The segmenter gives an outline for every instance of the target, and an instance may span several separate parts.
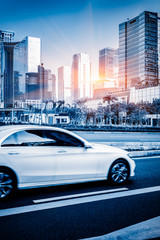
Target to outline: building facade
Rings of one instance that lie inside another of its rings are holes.
[[[55,74],[51,74],[51,79],[53,80],[49,81],[49,92],[51,92],[52,100],[56,101],[57,100],[56,89],[56,78]]]
[[[26,73],[33,73],[38,71],[38,65],[40,65],[41,55],[41,43],[40,38],[36,38],[27,36],[21,42],[15,46],[14,53],[14,73],[15,89],[18,89],[19,91],[18,93],[16,90],[15,95],[15,99],[18,100],[22,100],[26,98],[25,94],[26,92]],[[18,86],[15,85],[18,84]]]
[[[90,97],[91,93],[91,65],[89,57],[89,55],[84,53],[78,53],[80,54],[76,54],[73,56],[72,69],[72,99],[75,100],[82,98]]]
[[[132,87],[139,86],[144,87],[155,86],[159,84],[159,72],[160,68],[159,61],[160,63],[159,56],[160,42],[159,38],[160,28],[160,19],[157,13],[145,11],[136,17],[126,22],[121,23],[119,26],[119,85],[125,89],[129,89]]]
[[[57,97],[55,95],[56,87],[56,80],[55,75],[51,74],[51,70],[47,69],[44,68],[43,64],[42,64],[38,66],[38,86],[39,92],[38,99],[40,99],[42,101],[48,101],[53,100]]]
[[[114,88],[115,90],[117,89],[118,91],[118,79],[99,79],[101,80],[94,81],[92,84],[93,95],[94,95],[94,91],[96,91],[98,89],[105,89],[109,88],[107,89]]]
[[[14,56],[13,58],[14,53],[14,49],[18,42],[12,42],[14,37],[14,33],[12,32],[4,31],[0,30],[0,107],[11,107],[13,106],[14,92],[14,75],[13,62]]]
[[[59,68],[58,69],[58,100],[65,100],[66,102],[70,102],[71,100],[71,67],[69,66],[63,66]]]
[[[141,88],[137,89],[134,87],[133,86],[130,90],[130,102],[137,103],[144,102],[148,102],[152,103],[154,100],[159,99],[160,99],[160,85],[156,85],[158,86],[154,86],[145,88]]]
[[[25,99],[35,100],[39,100],[40,98],[39,88],[38,77],[38,73],[32,72],[28,72],[30,73],[26,73],[26,90]]]
[[[119,66],[118,61],[118,49],[109,48],[105,48],[99,51],[99,79],[118,79],[118,70]]]

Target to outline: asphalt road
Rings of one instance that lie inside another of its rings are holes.
[[[160,157],[136,158],[136,176],[126,184],[119,187],[110,185],[106,181],[82,184],[69,185],[58,187],[52,187],[30,190],[20,190],[13,199],[0,203],[0,239],[3,240],[13,239],[46,240],[50,239],[54,240],[79,239],[103,235],[146,220],[156,217],[160,215],[160,191],[156,191],[154,187],[160,186],[160,176],[159,172],[160,166]],[[116,191],[111,193],[105,193],[101,191]],[[44,199],[44,203],[36,202],[41,199]],[[47,198],[54,198],[50,203],[49,200],[45,200]],[[65,199],[68,195],[70,199]]]
[[[74,131],[74,132],[88,141],[95,142],[160,142],[160,132],[94,132],[88,131],[90,132],[80,131]]]

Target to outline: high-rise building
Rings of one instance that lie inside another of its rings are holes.
[[[72,98],[75,100],[82,98],[90,97],[91,93],[91,65],[89,57],[89,55],[84,53],[78,53],[80,54],[76,54],[73,56],[72,69]]]
[[[118,49],[109,48],[105,48],[99,51],[99,79],[117,79],[118,77]]]
[[[19,43],[13,43],[12,41],[14,37],[14,33],[13,32],[5,31],[0,30],[0,107],[11,107],[13,103],[14,95],[14,80],[13,73],[13,54],[15,45]]]
[[[25,78],[26,78],[25,74],[29,72],[29,73],[32,72],[33,73],[38,71],[38,66],[40,65],[41,53],[41,45],[40,38],[28,37],[27,35],[21,42],[15,46],[14,53],[14,79],[19,85],[19,87],[17,87],[19,90],[19,95],[18,93],[16,94],[17,98],[17,99],[21,99],[25,98],[26,86]]]
[[[114,59],[114,70],[113,75],[115,80],[118,81],[119,73],[119,48],[117,48],[116,50],[115,48]]]
[[[58,69],[58,100],[65,100],[66,102],[70,102],[71,100],[71,67],[69,66],[63,66],[59,68]]]
[[[56,78],[55,74],[51,74],[52,76],[52,82],[49,83],[49,91],[53,92],[52,93],[52,100],[56,101],[57,97],[56,96]]]
[[[157,13],[145,11],[136,17],[126,22],[121,23],[119,26],[119,85],[125,89],[129,89],[132,87],[139,86],[144,87],[151,86],[155,86],[159,84],[160,72],[160,55],[159,57],[160,51],[160,19]]]
[[[38,73],[32,72],[28,72],[30,73],[26,73],[26,90],[25,99],[30,100],[40,100],[40,93],[39,88],[38,77]]]
[[[44,68],[43,64],[42,64],[38,66],[38,86],[39,92],[38,99],[42,100],[40,101],[46,101],[53,100],[57,97],[55,95],[56,87],[56,79],[54,74],[51,74],[51,70],[47,69]]]
[[[0,107],[9,107],[13,106],[13,100],[23,100],[25,97],[26,88],[25,75],[28,72],[37,72],[40,61],[40,39],[38,38],[27,37],[21,41],[17,42],[13,42],[14,34],[13,32],[4,31],[0,30]]]
[[[25,98],[28,100],[37,100],[44,101],[55,100],[56,98],[56,79],[54,74],[51,74],[51,70],[47,69],[44,68],[42,64],[39,66],[38,67],[38,72],[32,72],[26,73],[26,91]]]

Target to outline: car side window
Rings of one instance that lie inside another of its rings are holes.
[[[78,147],[84,147],[84,143],[78,139],[73,136],[66,133],[65,133],[58,131],[46,131],[46,137],[49,138],[54,139],[55,143],[54,145],[59,146],[63,146]]]
[[[4,140],[2,144],[1,145],[2,147],[15,146],[50,146],[54,145],[55,142],[54,139],[48,138],[45,135],[43,130],[36,130],[34,131],[30,130],[26,130],[24,131],[20,131],[13,134]]]
[[[3,147],[22,146],[61,146],[80,147],[84,147],[84,143],[78,139],[70,135],[59,131],[39,130],[23,130],[25,131],[20,131],[13,134],[6,138],[1,145]]]

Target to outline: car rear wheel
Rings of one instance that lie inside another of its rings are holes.
[[[123,160],[118,160],[113,163],[110,169],[109,174],[109,179],[112,183],[117,184],[121,184],[127,181],[127,180],[129,176],[129,167],[127,163],[127,162],[122,159]]]
[[[11,196],[11,195],[16,188],[16,181],[14,175],[11,171],[1,168],[0,169],[0,199],[3,199],[8,197]]]

